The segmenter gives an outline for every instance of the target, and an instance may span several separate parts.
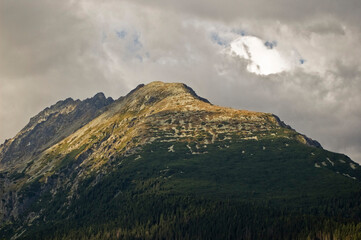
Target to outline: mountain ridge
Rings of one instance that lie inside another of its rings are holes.
[[[105,98],[104,93],[96,93],[93,98],[88,98],[82,101],[69,98],[62,100],[51,106],[46,108],[30,119],[29,123],[14,137],[5,141],[4,143],[0,145],[0,167],[11,161],[11,159],[27,160],[37,152],[42,151],[59,141],[79,128],[101,113],[102,108],[110,104],[114,101],[112,98]]]
[[[44,226],[52,227],[68,218],[76,220],[80,215],[87,224],[87,214],[81,209],[92,205],[96,213],[102,202],[106,206],[116,199],[131,205],[131,199],[146,196],[158,197],[177,196],[181,197],[197,195],[210,201],[227,198],[236,201],[251,201],[262,204],[264,200],[278,202],[299,199],[300,204],[308,204],[318,198],[339,197],[361,189],[361,167],[345,155],[327,151],[317,142],[296,131],[273,114],[228,108],[214,105],[198,95],[189,87],[182,83],[153,82],[146,85],[141,84],[124,96],[114,100],[106,97],[101,93],[82,101],[69,98],[58,102],[32,118],[29,123],[15,138],[7,142],[1,147],[0,164],[4,167],[0,171],[0,231],[9,231],[14,238],[30,237],[32,229]],[[12,149],[20,149],[29,142],[27,136],[41,136],[48,129],[53,129],[54,124],[59,128],[46,136],[47,141],[40,141],[33,151],[11,153]]]
[[[209,101],[198,97],[191,89],[183,84],[165,84],[161,82],[153,82],[145,86],[139,86],[119,101],[111,105],[106,112],[91,121],[86,127],[79,130],[51,148],[45,153],[52,155],[60,152],[65,155],[75,149],[79,149],[96,139],[101,139],[101,143],[95,152],[96,164],[100,164],[98,160],[103,157],[103,153],[108,154],[108,157],[112,157],[110,149],[114,149],[116,153],[130,151],[132,154],[138,145],[143,145],[152,142],[158,138],[151,131],[152,128],[162,129],[162,134],[167,134],[171,137],[174,132],[177,136],[172,136],[179,140],[184,138],[188,140],[197,138],[198,134],[208,135],[204,143],[213,142],[217,139],[217,132],[225,132],[229,135],[239,130],[242,121],[248,121],[251,126],[244,130],[244,138],[258,138],[251,132],[255,121],[261,124],[266,124],[270,128],[285,128],[292,133],[297,140],[303,143],[312,146],[321,147],[318,143],[300,134],[296,134],[294,130],[282,122],[272,114],[263,113],[220,107],[209,104]],[[193,124],[196,120],[199,126],[191,136],[186,133],[193,127],[188,124],[185,128],[187,129],[174,130],[177,124],[171,122],[182,120],[176,118],[183,118],[183,113],[192,117]],[[217,124],[225,120],[234,118],[237,117],[244,120],[238,119],[230,129],[214,130],[210,128],[217,128]],[[208,122],[209,118],[213,118],[214,123],[207,129],[201,126],[201,122]],[[60,145],[70,145],[73,146],[66,151]],[[263,126],[255,126],[256,131],[265,131],[265,129],[257,129]],[[138,144],[133,144],[134,139],[140,139]],[[92,148],[85,147],[82,151],[83,153]],[[106,136],[102,136],[107,132]]]

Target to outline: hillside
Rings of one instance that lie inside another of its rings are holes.
[[[182,83],[153,82],[146,85],[140,85],[127,95],[114,101],[100,94],[83,101],[68,99],[46,109],[30,120],[29,124],[12,139],[6,141],[0,148],[0,199],[0,232],[5,238],[22,239],[118,239],[192,239],[196,238],[231,239],[305,239],[326,239],[331,236],[359,236],[361,209],[360,203],[361,167],[345,155],[324,150],[319,143],[296,131],[272,114],[233,109],[213,105]]]

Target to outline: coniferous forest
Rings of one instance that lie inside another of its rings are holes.
[[[327,172],[321,172],[319,183],[306,183],[302,179],[308,177],[309,171],[299,171],[295,182],[291,181],[285,169],[279,171],[273,161],[278,160],[280,155],[254,151],[260,146],[267,145],[265,141],[251,142],[243,142],[241,150],[238,143],[229,143],[230,147],[221,152],[217,146],[209,146],[208,151],[214,153],[211,158],[186,154],[187,148],[182,142],[174,146],[177,154],[172,154],[167,151],[169,143],[157,143],[147,146],[139,153],[142,157],[133,156],[116,158],[106,174],[92,174],[80,183],[75,193],[69,198],[69,188],[65,187],[54,195],[44,189],[38,194],[43,185],[39,180],[23,188],[23,194],[39,200],[31,202],[30,211],[40,211],[42,215],[26,226],[26,230],[18,239],[361,239],[361,193],[354,181],[335,178],[333,184],[327,188],[328,182],[322,183],[323,173],[328,178]],[[282,158],[288,159],[286,169],[298,164],[306,164],[308,160],[294,158],[300,153],[309,151],[318,152],[320,159],[326,156],[335,157],[334,153],[314,149],[290,141],[289,150],[283,152]],[[243,164],[250,166],[246,161],[253,161],[253,168],[241,169],[233,169],[239,159],[238,154],[242,149],[255,153],[250,160],[243,160]],[[2,230],[1,235],[6,237],[13,235],[15,229],[24,228],[21,224],[27,219],[20,219]],[[266,165],[267,171],[257,175],[266,179],[249,178],[249,188],[240,184],[259,171],[257,164]],[[71,161],[62,167],[59,174],[68,174],[72,166]],[[281,176],[273,178],[271,172],[280,171]],[[23,216],[32,216],[29,211]],[[284,145],[282,141],[274,144]],[[272,185],[266,185],[270,180]]]

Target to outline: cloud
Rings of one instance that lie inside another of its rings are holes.
[[[274,74],[286,71],[291,71],[298,59],[287,58],[284,54],[280,52],[275,48],[276,44],[268,41],[264,42],[262,39],[252,36],[242,36],[231,42],[230,50],[230,54],[234,55],[241,58],[248,60],[247,70],[250,72],[261,75],[265,75]]]
[[[194,16],[200,18],[226,22],[227,24],[232,23],[241,18],[245,19],[256,20],[260,19],[269,20],[278,20],[284,22],[296,23],[325,16],[331,16],[338,19],[341,19],[354,26],[358,26],[361,19],[359,12],[361,8],[361,2],[357,0],[346,0],[341,2],[336,0],[321,0],[316,2],[311,0],[297,1],[275,0],[271,3],[265,0],[236,2],[232,0],[225,0],[221,2],[217,0],[180,1],[158,0],[149,1],[145,0],[131,0],[131,2],[139,4],[139,6],[150,6],[154,8],[170,11],[186,13],[189,16]]]
[[[169,82],[184,82],[215,104],[245,109],[275,113],[297,130],[318,140],[328,149],[348,154],[355,160],[361,162],[361,134],[360,129],[361,110],[360,47],[361,30],[360,1],[348,0],[342,2],[331,0],[292,2],[282,0],[270,1],[247,1],[237,4],[230,0],[220,1],[211,0],[189,1],[138,0],[126,1],[64,1],[56,2],[48,0],[12,1],[0,0],[0,123],[0,141],[13,136],[25,125],[29,118],[47,106],[67,97],[86,98],[101,90],[115,98],[124,95],[138,84],[158,80]],[[276,50],[307,60],[291,71],[264,76],[247,72],[247,61],[223,53],[233,40],[243,35],[253,36],[266,41],[277,42]]]

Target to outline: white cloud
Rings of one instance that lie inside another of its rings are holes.
[[[230,43],[230,53],[235,55],[241,58],[248,60],[247,70],[250,72],[261,75],[265,75],[274,74],[286,71],[292,70],[295,66],[300,58],[296,59],[291,58],[287,57],[276,48],[276,42],[265,42],[261,39],[253,36],[241,36]]]

